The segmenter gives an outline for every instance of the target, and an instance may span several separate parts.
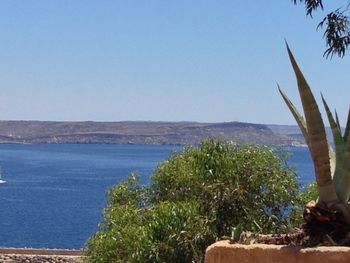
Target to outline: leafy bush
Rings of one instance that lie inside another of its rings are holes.
[[[285,166],[285,162],[270,149],[262,146],[239,146],[232,143],[214,140],[205,141],[198,147],[186,147],[182,153],[173,153],[168,160],[159,165],[150,180],[150,186],[141,186],[136,176],[132,175],[109,191],[108,203],[103,213],[104,217],[98,232],[91,237],[86,250],[88,262],[203,262],[205,248],[216,240],[231,235],[235,227],[239,226],[246,230],[263,233],[281,231],[285,230],[289,224],[288,218],[292,205],[297,204],[298,188],[295,173]]]
[[[305,223],[303,216],[304,209],[306,204],[313,200],[313,201],[317,200],[318,196],[318,193],[317,186],[316,182],[312,182],[301,190],[301,191],[298,198],[298,204],[293,207],[293,211],[290,215],[290,221],[292,226],[298,226],[304,223]]]
[[[310,184],[303,189],[300,195],[300,200],[302,204],[306,204],[312,200],[317,200],[318,196],[318,193],[317,186],[316,182],[314,182]]]
[[[277,227],[286,227],[286,211],[295,200],[297,193],[297,181],[294,173],[285,166],[285,162],[277,157],[271,149],[263,146],[240,146],[230,143],[224,143],[220,141],[204,141],[200,148],[189,147],[181,154],[175,154],[167,161],[161,164],[153,176],[151,187],[153,191],[154,203],[165,201],[176,202],[186,200],[195,200],[201,207],[201,214],[211,221],[213,230],[217,236],[227,235],[231,230],[232,226],[243,224],[243,228],[251,231],[268,232],[275,231]]]
[[[147,260],[145,259],[141,262],[201,262],[203,259],[202,251],[204,251],[207,245],[208,240],[215,240],[210,232],[206,223],[198,214],[198,204],[194,202],[163,202],[153,207],[152,215],[148,224],[147,229],[150,246],[149,250],[147,252]]]
[[[108,203],[103,212],[103,220],[99,225],[99,231],[92,236],[89,241],[87,253],[88,257],[88,262],[98,262],[102,263],[113,262],[141,262],[136,260],[141,253],[141,249],[147,241],[145,231],[145,222],[147,222],[148,210],[143,208],[139,205],[141,197],[147,199],[145,196],[146,189],[140,186],[135,175],[131,175],[108,192]]]

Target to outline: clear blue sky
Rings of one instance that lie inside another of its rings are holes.
[[[212,1],[186,0],[166,1],[162,0],[116,1],[62,0],[58,1],[36,0],[30,1],[1,0],[0,8],[0,120],[79,120],[112,121],[135,120],[174,121],[203,121],[207,122],[238,121],[261,123],[295,124],[276,89],[277,81],[295,103],[300,105],[295,82],[284,44],[285,37],[288,41],[316,96],[322,91],[331,106],[336,108],[344,124],[350,103],[350,54],[342,59],[325,60],[322,56],[325,46],[321,32],[316,32],[319,15],[313,20],[306,18],[303,6],[295,6],[288,0],[251,1],[243,0]],[[345,1],[324,1],[329,2],[335,7]]]

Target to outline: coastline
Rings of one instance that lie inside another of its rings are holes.
[[[106,144],[171,145],[195,145],[208,138],[217,138],[229,141],[234,141],[240,144],[259,144],[273,146],[291,146],[305,143],[299,130],[294,126],[257,124],[233,121],[231,122],[211,123],[189,122],[151,122],[137,121],[115,122],[65,122],[37,121],[0,121],[0,143],[23,144]]]

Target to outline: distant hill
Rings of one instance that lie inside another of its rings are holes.
[[[301,132],[298,126],[296,125],[267,125],[273,132],[278,134],[285,135],[291,138],[301,142],[305,145],[305,141]],[[332,131],[330,127],[325,127],[326,131],[327,138],[329,143],[332,144],[333,144],[333,138]]]
[[[297,126],[290,126],[290,129],[276,125],[268,125],[237,122],[211,123],[183,122],[145,122],[141,121],[129,122],[61,122],[39,121],[0,121],[0,143],[76,143],[131,144],[197,144],[204,139],[213,138],[218,138],[234,141],[238,143],[249,143],[271,145],[291,145],[300,146],[304,144],[303,138],[298,137]]]

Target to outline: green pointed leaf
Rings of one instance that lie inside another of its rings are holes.
[[[337,125],[340,132],[341,134],[341,128],[338,116],[337,112],[335,109],[335,113],[336,121]]]
[[[350,160],[350,142],[349,137],[344,146],[342,158],[342,164],[341,168],[342,172],[341,180],[339,183],[339,197],[341,197],[342,201],[346,203],[349,201],[350,195]]]
[[[336,157],[335,160],[336,160],[335,169],[334,173],[333,180],[337,195],[341,202],[346,203],[349,198],[350,194],[350,170],[348,171],[344,164],[344,153],[345,147],[343,138],[341,134],[341,129],[339,124],[339,120],[336,112],[336,120],[334,120],[333,116],[323,96],[322,95],[322,99],[328,118],[331,127],[334,140]]]
[[[344,141],[343,152],[339,159],[342,159],[342,165],[341,165],[339,170],[341,170],[342,175],[340,176],[341,180],[339,183],[339,197],[341,197],[342,201],[346,203],[349,201],[350,195],[350,135],[348,131],[346,138],[344,134]],[[348,123],[346,128],[347,130],[348,128]],[[338,159],[338,154],[337,157]]]
[[[298,125],[305,139],[306,144],[309,146],[309,140],[306,125],[306,123],[303,117],[296,108],[280,87],[278,83],[277,85],[280,93],[285,102],[290,110]],[[333,175],[335,171],[336,163],[335,153],[333,150],[331,145],[329,145],[329,154],[330,158],[331,174]]]
[[[329,148],[330,146],[329,150],[330,148],[329,152],[330,160],[331,170],[331,174],[334,176],[332,177],[334,181],[334,179],[336,164],[336,157],[335,153],[331,147],[330,145]]]
[[[314,163],[320,202],[330,203],[339,201],[335,191],[332,180],[328,144],[325,129],[319,109],[312,92],[299,67],[287,43],[287,48],[290,60],[297,79],[299,93],[303,107],[309,139],[309,146],[311,155]]]
[[[309,140],[307,130],[306,123],[303,117],[298,111],[294,105],[286,95],[281,89],[279,85],[277,84],[279,92],[290,110],[298,125],[305,139],[307,145],[309,146]]]
[[[337,122],[334,118],[322,94],[321,95],[322,99],[327,115],[332,132],[335,145],[339,145],[343,144],[343,137],[342,137],[338,119],[337,117]]]
[[[347,141],[349,136],[350,130],[350,108],[349,110],[348,117],[346,126],[344,136],[344,141]]]

